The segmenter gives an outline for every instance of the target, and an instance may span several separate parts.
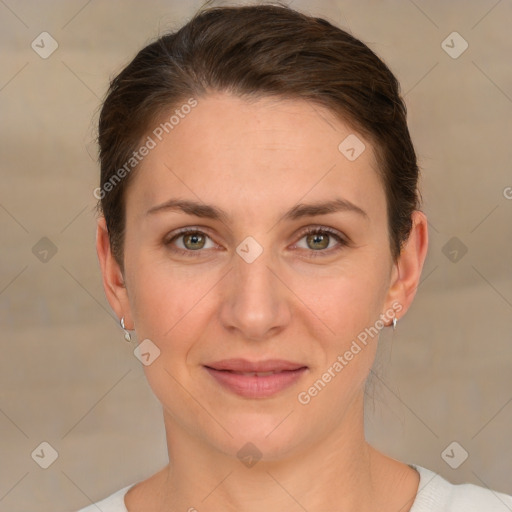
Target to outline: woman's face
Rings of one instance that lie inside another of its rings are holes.
[[[126,292],[118,291],[119,311],[129,328],[134,327],[143,348],[148,365],[144,367],[149,384],[164,408],[167,428],[233,456],[249,441],[268,459],[299,451],[322,438],[361,430],[363,391],[377,348],[377,332],[403,307],[402,317],[408,304],[397,305],[393,284],[397,274],[389,249],[385,192],[377,174],[374,153],[368,141],[320,107],[301,101],[263,99],[252,103],[225,94],[205,96],[161,140],[149,132],[156,145],[142,161],[126,194],[126,234],[124,252]],[[277,372],[269,376],[235,372],[265,370]],[[185,208],[164,206],[170,201],[186,202]],[[319,229],[319,233],[307,234],[308,229]],[[179,234],[185,228],[193,233]]]

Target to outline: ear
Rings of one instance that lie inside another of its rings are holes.
[[[108,302],[120,320],[124,315],[125,321],[125,325],[127,329],[132,329],[131,325],[132,323],[126,286],[124,282],[124,277],[119,266],[112,253],[105,219],[102,215],[97,221],[96,244],[97,253],[101,269],[103,285]]]
[[[412,215],[412,219],[413,223],[410,235],[403,247],[397,262],[394,266],[392,272],[391,282],[386,301],[386,307],[391,308],[393,304],[397,303],[401,305],[402,309],[395,308],[397,320],[403,317],[409,308],[415,296],[418,286],[427,252],[428,244],[428,226],[427,219],[424,213],[416,209]]]

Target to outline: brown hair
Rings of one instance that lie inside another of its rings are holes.
[[[231,7],[212,7],[198,11],[192,19],[176,32],[165,34],[139,51],[133,60],[112,80],[100,113],[98,138],[101,176],[101,196],[97,209],[105,216],[113,255],[123,271],[123,245],[125,225],[125,191],[134,172],[125,173],[112,187],[107,184],[131,157],[158,119],[191,97],[198,98],[212,91],[230,93],[246,99],[256,99],[268,96],[290,99],[303,99],[327,108],[370,142],[375,150],[379,174],[386,193],[390,248],[394,261],[398,258],[402,245],[408,238],[412,225],[411,213],[419,207],[420,193],[417,187],[419,170],[406,119],[406,106],[400,95],[399,83],[388,67],[361,41],[325,20],[309,16],[282,5],[262,5]]]

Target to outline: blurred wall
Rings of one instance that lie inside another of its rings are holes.
[[[0,242],[0,382],[0,511],[70,511],[84,506],[160,469],[167,461],[161,410],[104,296],[95,249],[94,189],[99,181],[93,137],[100,101],[111,77],[125,65],[139,49],[163,31],[181,26],[201,4],[197,1],[24,1],[0,1]],[[367,409],[367,437],[374,445],[397,459],[425,466],[455,483],[470,482],[512,494],[512,169],[512,72],[510,67],[512,3],[500,1],[381,1],[359,0],[311,2],[295,0],[292,6],[326,18],[362,39],[390,66],[400,80],[409,111],[410,128],[422,170],[423,209],[429,218],[430,247],[416,299],[394,334],[389,328],[381,333],[379,357]],[[467,451],[469,458],[454,470],[442,454],[454,441],[457,461]],[[46,469],[42,469],[41,447],[48,463],[53,453],[58,458]]]

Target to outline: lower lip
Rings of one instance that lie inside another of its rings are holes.
[[[208,372],[223,386],[239,396],[250,398],[264,398],[269,397],[285,389],[293,384],[307,371],[306,367],[295,370],[281,372],[265,376],[244,375],[235,373],[228,371],[216,370],[212,368],[205,367]]]

